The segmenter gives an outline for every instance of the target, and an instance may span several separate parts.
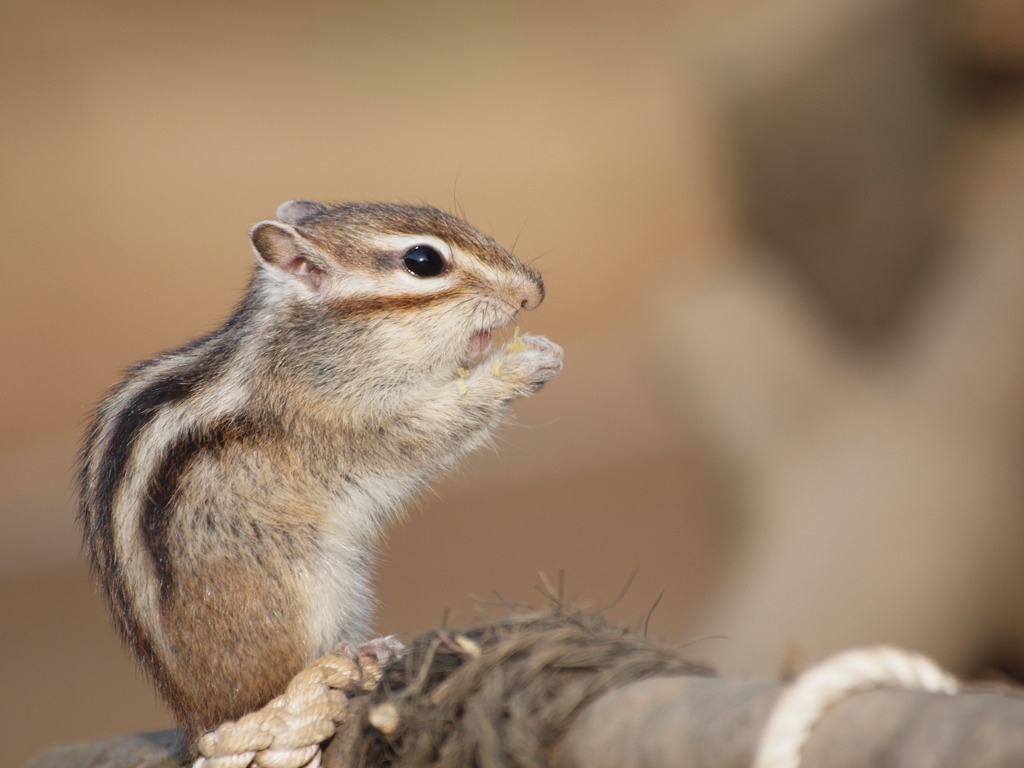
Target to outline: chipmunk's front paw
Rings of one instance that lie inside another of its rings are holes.
[[[370,662],[382,668],[403,656],[406,649],[403,643],[394,635],[389,635],[376,638],[363,643],[353,643],[347,642],[339,643],[335,648],[333,653],[346,659],[359,669],[365,662]]]
[[[495,357],[490,370],[495,377],[523,391],[516,392],[514,396],[523,396],[536,391],[545,383],[555,377],[562,367],[563,351],[561,347],[542,336],[526,335],[516,335],[504,350]]]

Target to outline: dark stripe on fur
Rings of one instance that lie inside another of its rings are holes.
[[[232,417],[220,420],[198,433],[188,434],[169,445],[151,476],[140,515],[140,527],[144,544],[152,556],[160,587],[161,601],[167,600],[174,588],[174,570],[169,543],[171,508],[181,480],[195,461],[205,453],[221,451],[230,443],[249,439],[257,433],[257,423],[246,417]]]
[[[91,499],[83,497],[83,513],[89,533],[94,567],[108,596],[112,614],[124,641],[132,646],[137,655],[151,672],[165,694],[170,694],[171,684],[153,651],[152,643],[137,618],[113,545],[115,535],[113,507],[138,438],[165,405],[185,399],[215,371],[226,357],[224,346],[215,346],[203,362],[186,372],[169,374],[144,389],[116,416],[104,453],[99,457],[95,493]],[[99,423],[93,430],[99,432]]]
[[[169,692],[170,683],[152,651],[152,644],[136,617],[113,546],[114,539],[113,506],[138,439],[164,406],[187,398],[204,382],[214,377],[231,354],[249,316],[256,308],[250,294],[220,329],[179,348],[133,367],[126,376],[124,381],[112,390],[106,402],[135,377],[159,362],[175,356],[199,354],[186,371],[172,371],[143,389],[117,413],[107,414],[102,403],[87,433],[81,457],[79,514],[93,571],[108,597],[111,612],[123,640],[131,646],[165,693]],[[96,444],[108,418],[113,422],[103,453],[96,455]],[[96,478],[94,492],[90,493],[91,477],[95,468]]]
[[[113,425],[103,454],[98,457],[91,456],[103,425],[102,407],[90,430],[83,453],[83,465],[81,482],[82,502],[81,514],[90,538],[91,549],[101,576],[114,573],[113,552],[108,550],[113,540],[113,506],[135,446],[135,442],[164,406],[180,401],[192,395],[199,386],[215,377],[234,349],[245,318],[253,309],[251,301],[243,301],[234,315],[217,331],[133,368],[125,379],[125,383],[160,360],[193,354],[204,346],[209,346],[183,370],[170,372],[141,391],[113,417]],[[88,477],[94,462],[98,462],[95,492],[91,497],[88,493]]]
[[[99,555],[105,555],[100,561],[101,574],[111,573],[113,552],[104,551],[113,540],[113,507],[137,441],[146,428],[165,406],[178,402],[192,395],[200,385],[213,378],[228,356],[229,347],[223,343],[214,346],[198,361],[191,363],[187,369],[167,374],[142,390],[115,418],[105,450],[99,461],[95,494],[89,502],[93,539],[100,543]]]
[[[380,296],[341,300],[335,304],[335,311],[341,315],[348,316],[367,314],[374,314],[386,311],[406,311],[447,302],[465,293],[463,289],[451,289],[427,294],[413,294],[393,296]]]

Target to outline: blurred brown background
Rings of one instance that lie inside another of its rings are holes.
[[[117,643],[79,555],[71,478],[78,435],[91,406],[125,366],[208,330],[224,316],[244,286],[252,261],[245,232],[287,198],[409,201],[455,209],[544,271],[549,299],[522,324],[563,344],[567,367],[541,395],[520,405],[493,452],[482,452],[437,486],[393,533],[381,557],[379,630],[412,635],[440,623],[469,624],[503,599],[539,603],[539,571],[593,605],[613,603],[635,567],[640,574],[607,616],[639,628],[662,591],[648,631],[734,673],[771,674],[788,658],[811,659],[851,643],[885,641],[911,644],[963,675],[1024,670],[1022,455],[1024,451],[1024,97],[1024,21],[1010,0],[929,3],[898,0],[575,3],[202,3],[48,2],[0,5],[4,241],[0,471],[0,715],[16,763],[47,744],[167,726],[170,721]]]

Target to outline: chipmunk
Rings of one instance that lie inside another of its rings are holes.
[[[541,276],[459,218],[433,208],[378,204],[327,205],[291,200],[249,232],[258,263],[244,299],[219,330],[131,368],[98,406],[81,454],[80,515],[86,549],[122,637],[146,670],[192,742],[205,731],[258,707],[283,691],[289,679],[310,661],[342,644],[365,641],[372,606],[371,573],[379,536],[428,481],[486,440],[513,400],[533,394],[562,368],[562,349],[543,337],[523,335],[506,347],[492,351],[491,334],[545,297]]]

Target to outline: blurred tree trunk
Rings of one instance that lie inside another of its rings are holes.
[[[821,5],[804,0],[782,0],[758,5],[757,24],[736,23],[700,48],[711,92],[719,93],[722,134],[732,147],[751,240],[750,250],[701,284],[670,293],[655,320],[658,354],[686,412],[686,428],[701,430],[722,471],[723,489],[739,515],[741,534],[735,573],[705,628],[730,639],[709,646],[708,659],[726,673],[774,673],[792,650],[815,659],[849,645],[887,641],[924,651],[963,675],[994,665],[1024,671],[1024,608],[1017,597],[1024,582],[1024,486],[1019,468],[1024,460],[1024,103],[1017,95],[977,118],[963,105],[954,64],[967,54],[940,31],[949,7],[915,0],[849,0]]]

